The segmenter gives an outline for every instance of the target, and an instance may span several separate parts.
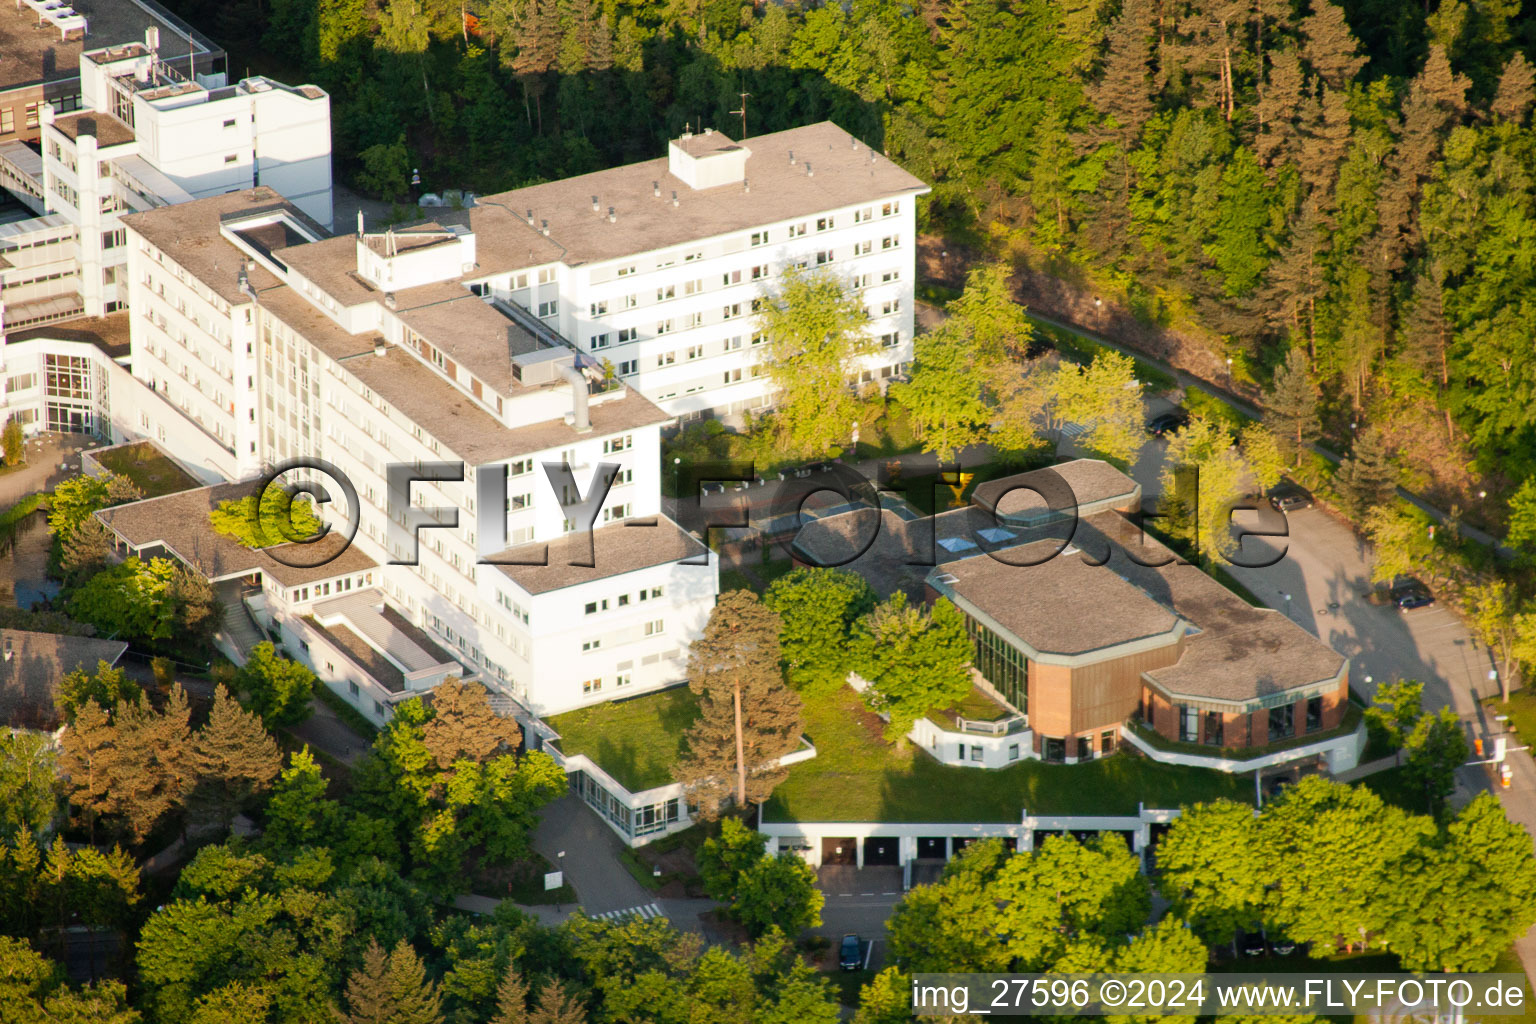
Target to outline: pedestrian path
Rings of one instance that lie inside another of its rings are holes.
[[[616,910],[594,915],[595,919],[616,922],[632,916],[644,921],[656,918],[666,919],[667,915],[657,903],[652,903],[639,906]]]

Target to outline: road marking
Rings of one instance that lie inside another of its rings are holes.
[[[606,912],[595,916],[596,919],[614,922],[633,916],[645,921],[654,918],[666,919],[666,916],[658,904],[654,903],[650,904]]]

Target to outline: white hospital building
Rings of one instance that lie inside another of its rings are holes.
[[[38,149],[22,141],[0,141],[0,185],[35,216],[0,221],[0,323],[13,330],[79,316],[99,317],[126,306],[124,215],[263,185],[275,190],[320,224],[331,223],[330,97],[315,85],[292,87],[259,76],[228,85],[223,71],[189,76],[173,67],[158,51],[159,29],[150,27],[147,40],[85,51],[79,55],[79,97],[71,97],[67,114],[52,102],[40,105]],[[0,4],[0,20],[11,16]]]
[[[249,612],[364,714],[383,722],[394,705],[454,674],[483,680],[524,721],[667,686],[684,678],[688,646],[705,624],[719,587],[715,555],[661,511],[661,434],[697,415],[729,415],[772,403],[754,310],[789,265],[827,268],[867,305],[877,346],[849,383],[888,381],[911,361],[915,202],[927,186],[828,122],[736,143],[713,131],[673,141],[665,158],[492,196],[426,225],[328,235],[319,211],[263,185],[121,216],[131,356],[103,388],[95,430],[116,440],[151,438],[212,486],[102,512],[123,550],[172,553],[201,569],[232,601],[235,619]],[[330,563],[306,568],[301,544],[251,553],[208,529],[206,511],[275,466],[301,457],[325,460],[356,489],[355,509],[332,480],[326,518],[338,526],[354,511],[360,524],[351,547]],[[686,824],[677,796],[620,805],[587,775],[578,790],[630,838]],[[580,504],[591,496],[601,463],[615,474],[589,536],[581,530]],[[431,476],[437,462],[454,468],[392,499],[387,466]],[[571,487],[547,478],[545,466],[569,468]]]

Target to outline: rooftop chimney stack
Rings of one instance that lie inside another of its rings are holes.
[[[547,219],[541,222],[541,233],[547,237],[550,233],[549,224]]]
[[[679,207],[679,202],[678,195],[676,190],[673,190],[671,194],[672,207]]]
[[[750,184],[749,180],[744,178],[743,181],[744,192],[750,193]]]
[[[527,223],[531,226],[535,224],[534,212],[530,207],[526,213]]]
[[[360,239],[365,235],[365,220],[363,211],[360,207],[357,212],[357,234]]]
[[[788,151],[789,162],[791,166],[795,165],[796,161],[795,156],[793,150]]]
[[[810,162],[806,162],[805,167],[807,177],[812,177],[814,173]]]
[[[608,207],[607,218],[610,223],[616,223],[616,212],[613,206]]]
[[[652,185],[653,189],[653,196],[660,199],[661,193],[659,181],[653,181]]]
[[[599,198],[596,194],[591,197],[592,205],[592,209],[594,213],[601,213]]]

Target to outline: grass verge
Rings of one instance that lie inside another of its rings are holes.
[[[145,498],[154,498],[195,488],[198,483],[173,461],[145,440],[136,444],[121,446],[108,451],[94,454],[94,458],[104,468],[131,481],[143,492]]]
[[[568,756],[585,754],[633,794],[672,782],[675,766],[684,749],[684,733],[698,716],[698,698],[684,685],[653,693],[561,714],[547,721],[560,735],[560,748]]]
[[[1135,814],[1141,801],[1149,807],[1168,808],[1221,798],[1253,803],[1252,779],[1211,770],[1167,765],[1125,753],[1079,765],[1059,765],[1027,760],[1005,769],[989,770],[943,765],[909,743],[897,747],[882,740],[883,723],[864,707],[857,694],[846,688],[827,696],[808,698],[805,705],[806,732],[819,751],[816,758],[793,766],[763,810],[767,821],[1017,822],[1022,811],[1040,814]]]

